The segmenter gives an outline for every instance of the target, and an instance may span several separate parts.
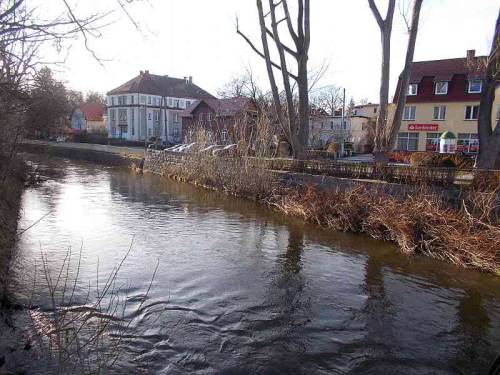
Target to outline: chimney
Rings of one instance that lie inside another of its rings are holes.
[[[140,72],[141,77],[144,73],[141,69]]]
[[[189,76],[189,80],[188,83],[191,84],[193,83],[193,77],[191,76]]]
[[[149,74],[149,70],[145,70],[145,74]]]
[[[467,50],[467,60],[473,60],[475,57],[475,51],[474,49],[472,50]]]

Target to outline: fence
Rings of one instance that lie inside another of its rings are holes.
[[[480,175],[482,179],[489,179],[489,181],[497,181],[500,187],[500,171],[476,171],[452,168],[420,167],[405,165],[378,165],[371,163],[349,163],[325,160],[305,160],[274,158],[266,158],[246,157],[245,160],[251,167],[270,170],[288,172],[356,179],[380,180],[390,182],[406,184],[421,183],[440,186],[462,185],[466,186],[472,183],[475,175]],[[165,151],[148,150],[146,157],[146,164],[155,165],[159,163],[180,163],[189,158],[202,157],[218,157],[195,154]]]

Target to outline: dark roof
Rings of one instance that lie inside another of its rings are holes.
[[[474,61],[471,65],[466,58],[458,58],[438,60],[429,61],[413,62],[410,77],[410,83],[420,83],[423,77],[434,77],[434,81],[450,81],[454,75],[464,75],[468,78],[484,78],[484,65],[479,63],[478,59],[483,57],[474,57],[475,63]]]
[[[83,115],[87,121],[102,121],[105,108],[103,104],[92,102],[88,102],[90,103],[82,103],[78,106]]]
[[[220,116],[225,117],[230,117],[247,110],[255,110],[255,107],[251,99],[243,97],[234,97],[236,98],[216,99],[203,99],[202,101],[198,101],[192,104],[183,112],[182,116],[186,117],[192,114],[192,113],[196,108],[202,102],[206,103],[210,108]]]
[[[106,93],[110,95],[133,93],[138,93],[171,97],[202,99],[209,99],[214,98],[211,94],[194,84],[189,80],[151,74],[146,71],[120,86]]]

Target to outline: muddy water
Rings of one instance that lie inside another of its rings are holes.
[[[71,247],[73,262],[81,247],[81,261],[73,308],[86,302],[89,286],[101,285],[131,247],[117,278],[117,293],[127,304],[126,313],[132,320],[122,344],[125,352],[120,361],[120,371],[127,372],[133,367],[147,369],[148,373],[320,373],[483,374],[500,349],[500,278],[461,269],[428,259],[407,258],[398,254],[392,246],[362,236],[333,233],[282,216],[253,203],[147,175],[133,175],[129,171],[58,159],[38,162],[49,180],[25,192],[20,227],[26,227],[47,214],[45,218],[23,235],[18,245],[18,293],[20,298],[40,306],[43,311],[51,308],[40,270],[41,253],[46,255],[49,272],[56,276]],[[149,292],[150,280],[157,264],[158,268]],[[35,274],[36,293],[31,292]]]

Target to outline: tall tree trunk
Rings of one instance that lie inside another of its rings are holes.
[[[483,90],[481,95],[478,122],[479,151],[476,168],[481,169],[500,169],[500,122],[497,122],[494,132],[492,129],[492,117],[493,105],[495,98],[495,90],[498,82],[493,79],[492,76],[491,68],[488,68],[486,78],[483,85]]]
[[[497,122],[494,132],[492,129],[492,117],[493,105],[495,98],[495,90],[500,82],[500,11],[496,23],[490,56],[487,59],[485,76],[480,102],[478,121],[479,151],[476,167],[480,169],[500,169],[500,122]]]
[[[383,151],[384,138],[386,133],[387,121],[387,114],[389,93],[390,71],[390,58],[391,40],[392,28],[395,5],[395,0],[389,0],[389,2],[385,19],[382,18],[374,0],[368,0],[369,5],[380,29],[382,52],[381,75],[379,98],[379,108],[377,121],[375,129],[374,148],[374,153],[377,154]]]
[[[384,146],[384,151],[390,151],[394,148],[401,125],[404,110],[412,65],[414,56],[415,47],[418,31],[420,12],[423,0],[415,0],[413,7],[412,19],[409,34],[408,44],[404,68],[400,80],[399,92],[397,94],[397,104],[395,112],[389,132],[386,137],[386,143]]]

